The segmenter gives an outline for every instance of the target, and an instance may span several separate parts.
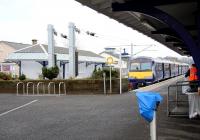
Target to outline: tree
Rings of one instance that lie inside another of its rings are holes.
[[[56,66],[54,67],[49,68],[43,67],[42,70],[43,77],[48,78],[50,80],[51,80],[57,77],[59,73],[59,68]]]
[[[23,75],[19,76],[19,80],[25,80],[26,79],[26,75],[22,74]]]

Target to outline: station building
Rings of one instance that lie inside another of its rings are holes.
[[[24,48],[31,45],[27,44],[25,44],[12,42],[4,41],[0,41],[0,72],[3,72],[12,74],[13,78],[16,74],[17,76],[19,72],[19,68],[17,63],[14,63],[8,62],[5,60],[8,56],[11,53],[16,51],[17,50]]]
[[[32,44],[34,45],[30,45],[26,47],[20,49],[9,54],[7,58],[6,59],[7,62],[10,62],[15,63],[19,65],[19,75],[24,74],[25,74],[27,78],[32,79],[41,79],[42,77],[42,67],[44,67],[48,66],[48,47],[47,45],[39,44],[36,42]],[[105,58],[101,57],[101,56],[92,52],[83,50],[77,50],[78,54],[78,73],[77,78],[85,78],[90,77],[93,72],[95,68],[102,68],[102,67],[105,63]],[[60,47],[55,47],[56,61],[57,65],[59,68],[60,72],[58,76],[58,79],[66,79],[70,78],[69,75],[69,50],[68,48]]]

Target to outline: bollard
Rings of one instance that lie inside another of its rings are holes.
[[[38,82],[37,87],[37,93],[39,96],[39,87],[42,83],[43,94],[45,94],[45,87],[44,82]]]
[[[17,95],[19,95],[19,85],[22,84],[23,88],[22,86],[23,90],[23,94],[25,94],[25,90],[24,83],[22,82],[18,82],[17,85]]]
[[[104,94],[106,94],[106,75],[107,74],[103,73],[104,83]]]
[[[61,94],[61,85],[63,85],[63,89],[65,96],[66,94],[66,86],[64,82],[60,82],[59,85],[59,97]]]
[[[160,103],[163,99],[161,95],[160,97],[160,94],[155,92],[145,91],[143,92],[137,92],[136,95],[138,102],[139,110],[142,117],[150,123],[150,134],[151,140],[157,140],[156,127],[156,112]]]
[[[27,85],[27,96],[29,93],[29,85],[32,84],[33,96],[35,94],[34,91],[34,83],[32,82],[28,82]]]
[[[154,115],[153,113],[154,116],[153,119],[150,123],[150,132],[151,140],[157,140],[157,136],[156,131],[157,133],[156,126],[156,111],[154,111]]]
[[[53,90],[54,94],[56,94],[55,89],[55,82],[49,82],[48,87],[48,94],[51,94],[51,86],[53,83]]]

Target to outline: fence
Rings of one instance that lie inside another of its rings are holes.
[[[167,116],[188,116],[189,114],[189,105],[187,92],[191,92],[189,90],[191,86],[198,86],[198,83],[196,82],[190,83],[192,82],[186,81],[180,81],[175,84],[176,85],[171,85],[168,87],[167,104]]]

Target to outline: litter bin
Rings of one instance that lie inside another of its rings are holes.
[[[163,98],[162,97],[159,93],[153,92],[145,91],[143,92],[136,92],[137,102],[138,100],[139,111],[142,117],[150,123],[150,132],[151,140],[155,140],[157,139],[156,132],[156,112],[160,102],[161,102]]]

